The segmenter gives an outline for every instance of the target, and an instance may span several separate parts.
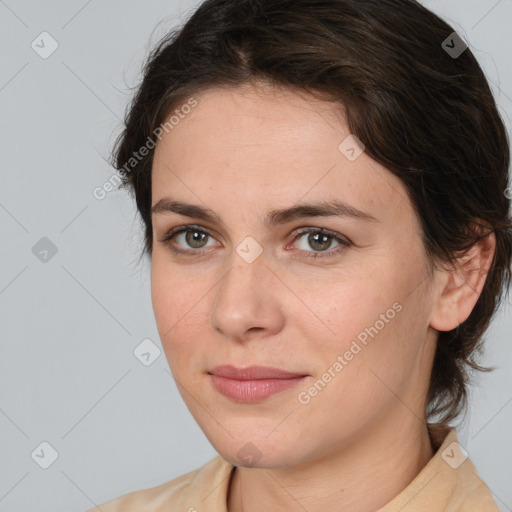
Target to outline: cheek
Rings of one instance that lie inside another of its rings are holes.
[[[170,257],[166,255],[165,250],[154,250],[151,266],[151,294],[153,307],[157,324],[163,328],[169,329],[181,319],[186,317],[188,313],[194,314],[194,306],[198,304],[204,294],[205,283],[204,279],[198,277],[197,273],[193,269],[194,265],[186,266],[178,266],[169,261]]]
[[[300,318],[298,327],[318,377],[331,369],[338,377],[333,387],[352,388],[354,382],[359,382],[353,396],[360,397],[366,393],[376,393],[372,386],[376,378],[370,370],[394,383],[413,362],[421,340],[419,304],[414,303],[415,297],[409,296],[409,278],[402,273],[386,272],[382,270],[367,274],[363,277],[345,276],[327,286],[314,288],[302,286],[302,299],[316,314],[309,312]]]
[[[322,279],[311,279],[308,284],[303,283],[297,294],[302,302],[296,301],[296,308],[301,310],[304,314],[295,316],[301,319],[301,329],[306,337],[327,348],[341,349],[367,327],[374,324],[381,314],[391,307],[393,301],[387,299],[382,292],[385,285],[371,275],[367,275],[363,278],[359,276],[339,275],[328,280]]]
[[[176,352],[190,345],[187,341],[200,339],[199,330],[206,314],[204,310],[206,303],[204,295],[205,291],[203,284],[199,282],[172,270],[169,265],[159,264],[158,260],[152,262],[151,275],[151,295],[154,314],[157,327],[163,347],[166,352]]]

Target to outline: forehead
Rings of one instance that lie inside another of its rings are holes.
[[[209,89],[194,97],[198,104],[176,124],[156,145],[152,174],[153,204],[170,192],[182,199],[207,199],[221,205],[226,198],[237,198],[239,204],[254,205],[297,202],[301,199],[320,200],[334,198],[348,202],[359,208],[370,212],[385,209],[387,205],[407,198],[404,185],[398,178],[363,152],[357,159],[351,160],[339,149],[351,134],[344,119],[342,107],[338,104],[322,101],[304,92],[268,86],[246,86],[236,89],[221,88]]]
[[[306,139],[310,141],[309,148],[314,146],[315,138],[319,139],[329,131],[337,132],[339,136],[348,131],[344,118],[343,106],[338,103],[321,101],[304,91],[290,89],[263,84],[245,84],[235,88],[224,87],[207,89],[194,97],[198,104],[189,114],[182,116],[178,124],[171,131],[177,144],[190,136],[193,131],[203,145],[210,145],[213,141],[217,147],[219,139],[223,139],[223,151],[263,144],[274,147],[280,144],[287,144],[285,149],[298,151]]]

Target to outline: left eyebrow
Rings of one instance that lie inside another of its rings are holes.
[[[369,213],[358,209],[341,201],[322,201],[320,202],[299,204],[292,207],[270,211],[265,220],[265,225],[270,228],[283,223],[300,218],[333,216],[344,217],[348,217],[363,221],[380,222],[378,219]]]
[[[309,203],[298,204],[291,207],[270,211],[264,219],[264,225],[270,229],[276,226],[296,219],[312,217],[320,217],[333,216],[354,218],[358,220],[374,222],[382,222],[369,213],[358,209],[341,201],[324,201]],[[180,215],[220,224],[225,227],[225,224],[219,216],[209,208],[173,200],[169,198],[161,198],[151,209],[151,215],[166,213],[175,213]]]

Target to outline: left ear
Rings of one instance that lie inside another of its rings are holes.
[[[445,271],[440,283],[440,292],[431,317],[430,326],[439,331],[449,331],[454,329],[468,318],[478,299],[485,283],[494,255],[496,244],[496,238],[494,232],[490,232],[484,237],[477,241],[463,256],[458,259],[456,268]]]

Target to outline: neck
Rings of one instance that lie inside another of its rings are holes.
[[[229,512],[284,512],[292,509],[315,510],[321,509],[325,512],[348,510],[355,512],[373,512],[386,504],[404,489],[418,474],[433,456],[434,452],[425,423],[421,423],[415,415],[409,415],[408,421],[396,422],[396,418],[385,424],[380,423],[372,429],[360,434],[341,450],[333,450],[328,457],[312,460],[295,467],[283,469],[270,469],[237,467],[233,474],[229,490],[227,503]]]

